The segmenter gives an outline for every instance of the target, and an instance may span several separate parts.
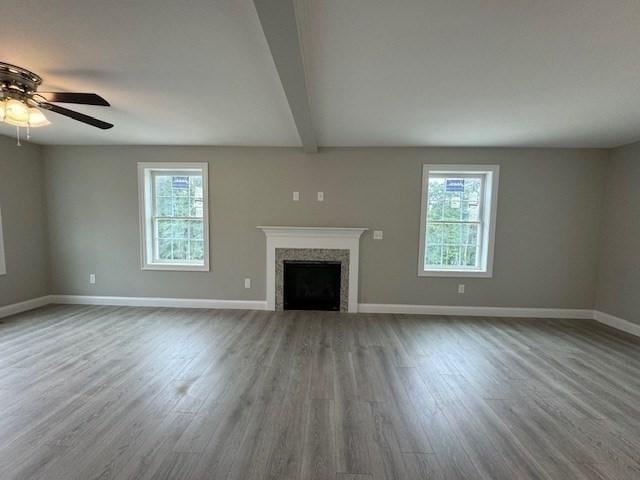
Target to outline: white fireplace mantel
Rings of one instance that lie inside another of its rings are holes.
[[[266,298],[268,310],[275,310],[275,304],[276,248],[324,249],[342,249],[349,250],[349,275],[348,312],[357,312],[358,302],[359,238],[367,228],[334,227],[303,227],[281,226],[257,226],[266,234]]]

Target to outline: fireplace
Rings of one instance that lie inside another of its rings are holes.
[[[339,311],[341,304],[341,261],[317,261],[295,260],[284,260],[283,265],[283,310],[314,310]]]
[[[348,227],[298,227],[276,226],[262,226],[256,227],[264,231],[266,238],[266,309],[280,311],[284,310],[284,262],[330,262],[340,264],[340,281],[339,285],[340,297],[339,312],[358,312],[358,286],[359,240],[366,228]]]
[[[349,273],[349,251],[342,249],[311,249],[277,248],[275,257],[276,275],[275,289],[276,295],[275,310],[286,310],[313,309],[328,310],[327,305],[310,306],[306,308],[295,307],[291,306],[285,308],[285,267],[289,272],[290,280],[294,280],[293,284],[289,283],[290,289],[298,279],[306,283],[306,287],[301,285],[297,288],[308,289],[313,288],[317,290],[327,287],[326,283],[334,280],[336,273],[340,278],[336,285],[339,303],[336,311],[348,312]],[[313,275],[320,277],[312,280]],[[314,296],[308,293],[307,296]],[[304,270],[308,270],[305,274]]]

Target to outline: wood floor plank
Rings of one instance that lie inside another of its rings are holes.
[[[334,400],[312,400],[309,411],[309,418],[306,430],[306,436],[304,450],[302,472],[301,478],[312,480],[321,480],[335,477],[337,472],[336,461],[336,453],[334,423]]]

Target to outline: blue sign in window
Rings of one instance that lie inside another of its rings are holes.
[[[463,192],[464,190],[464,179],[446,179],[445,184],[445,191],[448,192]]]
[[[189,177],[183,176],[176,176],[172,177],[172,187],[175,188],[188,188],[189,186]]]

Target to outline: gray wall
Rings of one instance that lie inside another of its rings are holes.
[[[355,149],[323,149],[317,155],[305,155],[297,149],[192,147],[53,147],[45,149],[52,285],[55,294],[154,296],[194,298],[263,300],[265,296],[265,238],[256,225],[360,226],[384,230],[384,241],[373,241],[370,232],[361,239],[360,302],[420,304],[592,308],[595,294],[599,230],[607,152],[598,150],[385,148]],[[489,279],[417,278],[417,263],[422,163],[435,163],[498,163],[501,167],[494,277]],[[140,161],[208,161],[210,165],[211,273],[140,271],[136,163]],[[301,192],[302,200],[295,204],[290,198],[294,190]],[[245,276],[253,279],[253,289],[242,288]],[[315,202],[316,191],[325,191],[324,203]],[[96,272],[97,285],[88,285],[88,274]],[[466,283],[466,294],[457,294],[457,283]]]
[[[615,149],[611,152],[607,175],[605,205],[599,266],[599,274],[596,309],[633,322],[640,323],[640,143]]]
[[[15,139],[0,135],[0,203],[2,210],[7,275],[0,275],[0,306],[14,303],[48,294],[48,269],[44,191],[43,165],[40,147],[24,143],[22,147],[17,147]]]

